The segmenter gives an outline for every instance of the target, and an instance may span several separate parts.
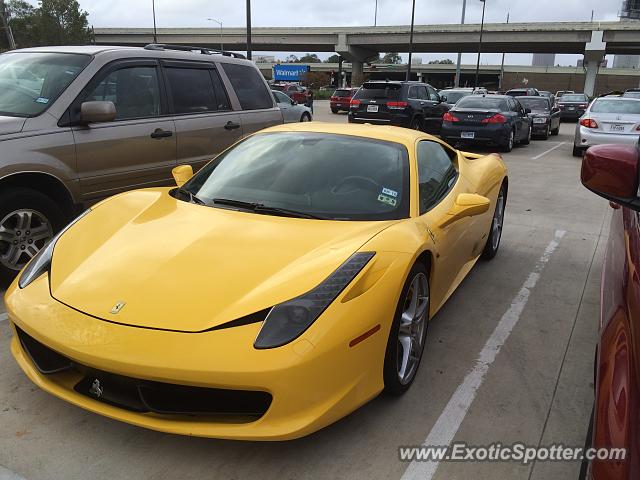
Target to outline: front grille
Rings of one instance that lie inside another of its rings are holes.
[[[52,350],[24,332],[16,326],[17,334],[23,348],[41,373],[47,375],[73,370],[83,377],[73,388],[76,392],[105,403],[134,412],[176,415],[225,415],[241,417],[247,417],[247,421],[253,421],[265,414],[272,401],[272,395],[262,391],[234,390],[189,386],[158,382],[128,377],[92,368],[78,363]]]

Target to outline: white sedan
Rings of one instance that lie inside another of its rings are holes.
[[[272,90],[273,94],[278,106],[283,113],[284,123],[290,123],[311,121],[313,117],[311,108],[304,105],[299,104],[282,92],[276,90]]]
[[[593,145],[606,144],[620,144],[635,145],[640,135],[640,99],[613,97],[600,97],[593,101],[579,121],[576,127],[573,151],[573,156],[582,156],[585,150]]]

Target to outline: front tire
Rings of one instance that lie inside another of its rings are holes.
[[[390,331],[385,355],[383,375],[386,393],[393,395],[401,395],[409,389],[415,378],[423,353],[426,339],[429,316],[429,305],[430,296],[428,272],[423,264],[417,263],[412,268],[403,287]]]
[[[300,122],[310,122],[311,120],[311,116],[308,112],[304,112],[306,113],[303,113],[300,119]]]
[[[531,124],[528,128],[528,132],[526,138],[521,141],[521,145],[529,145],[531,141],[532,133],[532,128]]]
[[[59,230],[64,226],[64,215],[62,211],[56,204],[54,200],[37,191],[26,188],[12,187],[0,193],[0,286],[9,283],[32,257],[37,254],[53,236]]]
[[[497,254],[500,244],[504,219],[504,215],[507,197],[507,187],[505,183],[503,183],[497,198],[496,206],[489,233],[485,247],[482,253],[482,258],[488,260],[493,259]]]

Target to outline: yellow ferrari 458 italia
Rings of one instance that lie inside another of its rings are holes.
[[[398,395],[408,389],[416,376],[427,337],[427,324],[480,257],[493,258],[499,248],[508,186],[505,166],[498,154],[482,156],[460,152],[428,134],[397,127],[308,123],[273,127],[246,138],[218,156],[193,176],[189,166],[173,169],[177,187],[144,189],[116,195],[98,204],[72,222],[32,259],[6,293],[6,307],[14,332],[10,349],[27,376],[44,390],[82,408],[129,423],[171,433],[234,439],[277,440],[304,436],[340,419],[383,391]]]

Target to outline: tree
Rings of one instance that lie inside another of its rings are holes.
[[[285,63],[298,63],[299,61],[298,57],[296,55],[290,54],[284,59]]]
[[[428,64],[451,64],[455,63],[451,60],[449,59],[444,59],[440,60],[433,60],[428,62]]]
[[[321,63],[321,61],[315,52],[314,54],[307,53],[299,59],[299,62],[304,63]]]
[[[34,7],[23,0],[11,0],[6,4],[9,15],[9,23],[15,39],[17,47],[21,48],[45,45],[78,45],[90,43],[91,39],[91,31],[88,25],[87,12],[81,10],[77,0],[41,0],[39,7]],[[5,46],[5,43],[0,43],[0,47]]]
[[[382,58],[381,62],[383,63],[392,64],[400,64],[402,63],[402,59],[400,55],[396,52],[390,52],[385,54]]]
[[[327,63],[339,63],[340,57],[340,55],[336,54],[334,54],[330,56],[324,61]]]

